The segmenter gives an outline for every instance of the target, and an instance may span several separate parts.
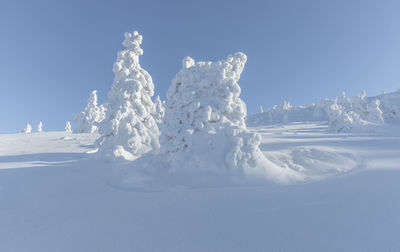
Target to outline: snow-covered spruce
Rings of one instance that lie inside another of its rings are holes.
[[[24,133],[31,133],[32,131],[32,127],[28,122],[26,126],[21,132]]]
[[[97,91],[95,90],[93,91],[92,91],[88,100],[88,103],[84,111],[82,111],[78,114],[74,115],[74,121],[76,122],[77,126],[75,130],[73,131],[76,133],[96,133],[98,130],[98,125],[105,117],[105,108],[103,105],[99,106],[97,104]]]
[[[39,132],[39,133],[43,131],[43,125],[42,121],[40,121],[37,127],[37,132]]]
[[[239,52],[233,55],[228,56],[227,59],[216,62],[196,62],[190,57],[183,58],[183,66],[174,79],[167,93],[166,108],[162,133],[160,140],[161,148],[161,153],[174,169],[188,170],[192,169],[203,170],[212,170],[216,172],[224,172],[228,170],[235,172],[250,174],[254,172],[260,172],[267,177],[272,175],[264,169],[280,169],[268,161],[259,149],[261,139],[260,135],[248,131],[245,122],[247,112],[245,103],[239,97],[241,90],[238,81],[245,65],[247,58],[245,54]],[[286,176],[283,170],[279,173]]]
[[[161,125],[165,114],[164,101],[161,101],[160,97],[158,95],[155,100],[155,110],[153,114],[153,118],[154,118],[157,124],[158,125],[160,126]]]
[[[113,67],[113,71],[115,74],[114,81],[108,96],[106,118],[100,125],[100,130],[101,136],[96,143],[99,147],[99,153],[107,158],[120,158],[132,160],[145,153],[153,149],[159,149],[159,144],[158,140],[160,133],[156,122],[153,117],[156,107],[151,98],[154,94],[154,85],[151,77],[147,71],[141,68],[138,57],[144,53],[140,46],[142,42],[142,37],[136,30],[132,33],[125,33],[125,38],[122,43],[125,49],[119,52]]]
[[[70,133],[72,133],[72,129],[71,125],[69,121],[66,121],[65,128],[65,132]]]

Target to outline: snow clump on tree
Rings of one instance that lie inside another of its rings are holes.
[[[111,89],[108,95],[106,118],[101,124],[99,132],[103,135],[96,142],[99,147],[99,152],[107,158],[120,158],[132,160],[145,153],[153,149],[159,149],[159,144],[158,139],[160,134],[156,121],[153,117],[156,107],[151,98],[154,94],[154,85],[151,77],[147,71],[141,68],[138,57],[144,53],[140,46],[142,42],[142,37],[136,30],[132,33],[124,33],[125,38],[122,43],[125,48],[118,53],[116,61],[113,67],[113,71],[115,75]]]
[[[76,122],[77,126],[74,132],[77,133],[94,133],[98,132],[98,124],[105,119],[105,108],[103,105],[99,106],[97,104],[97,91],[95,90],[91,92],[90,97],[88,100],[88,103],[84,111],[82,111],[78,114],[74,115],[74,121]]]

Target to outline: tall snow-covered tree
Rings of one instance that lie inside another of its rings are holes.
[[[71,125],[69,121],[66,121],[65,128],[65,132],[70,133],[72,133],[72,129]]]
[[[37,127],[37,132],[42,132],[43,130],[42,125],[43,127],[42,121],[40,121]]]
[[[28,122],[26,126],[22,131],[24,133],[31,133],[32,131],[32,127]]]
[[[108,95],[106,118],[100,128],[101,137],[97,141],[100,153],[110,158],[122,158],[131,160],[151,150],[159,147],[159,130],[156,122],[153,117],[156,107],[151,98],[154,94],[154,85],[151,77],[148,72],[141,67],[139,63],[139,56],[144,53],[140,46],[142,42],[142,37],[137,31],[124,33],[125,38],[122,43],[125,48],[118,53],[116,61],[113,67],[113,71],[115,75],[113,84]]]
[[[88,100],[88,103],[84,111],[82,111],[78,114],[74,115],[74,121],[76,122],[77,126],[75,130],[73,131],[76,133],[96,133],[98,130],[98,125],[105,117],[105,108],[103,105],[99,106],[97,104],[97,91],[95,90],[93,91],[92,91]]]
[[[166,160],[172,163],[178,163],[188,168],[210,169],[217,160],[216,167],[224,167],[228,169],[247,168],[256,166],[257,160],[264,156],[259,149],[261,139],[259,135],[251,133],[246,129],[245,118],[247,113],[245,104],[239,97],[241,90],[238,81],[245,65],[247,58],[244,53],[237,53],[224,60],[216,62],[196,62],[189,57],[184,58],[183,66],[174,79],[167,93],[166,110],[161,138],[161,153],[166,155]]]

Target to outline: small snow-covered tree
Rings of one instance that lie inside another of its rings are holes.
[[[367,121],[377,124],[381,124],[384,122],[383,115],[383,114],[380,108],[379,109],[380,103],[380,101],[379,100],[375,100],[368,104],[367,110],[367,114],[366,116]]]
[[[365,118],[367,113],[367,108],[366,93],[365,91],[361,91],[357,96],[353,97],[351,101],[352,105],[351,111],[352,111],[357,114],[362,118]]]
[[[155,120],[158,125],[161,125],[162,122],[165,114],[164,102],[162,101],[161,100],[159,96],[157,96],[155,102],[155,113],[154,111],[153,116]]]
[[[125,48],[118,53],[116,61],[113,67],[113,71],[115,75],[113,84],[108,95],[106,118],[99,128],[102,135],[97,141],[100,153],[109,158],[116,158],[133,159],[155,148],[159,148],[158,138],[160,133],[156,122],[153,117],[156,107],[151,98],[154,94],[154,85],[151,77],[147,71],[142,68],[139,63],[139,56],[144,53],[140,46],[142,42],[142,37],[136,30],[132,33],[125,33],[125,38],[122,43]]]
[[[231,169],[254,167],[263,156],[258,146],[261,140],[260,135],[251,133],[247,130],[245,122],[246,113],[246,105],[239,97],[241,90],[238,81],[245,65],[247,57],[242,53],[237,53],[224,60],[216,62],[196,62],[189,57],[184,58],[182,68],[176,76],[167,92],[166,108],[163,128],[160,140],[161,146],[161,151],[169,162],[190,168],[210,169],[217,167],[224,167]]]
[[[77,126],[74,132],[77,133],[96,133],[98,130],[98,123],[100,123],[105,117],[105,108],[103,105],[99,106],[97,104],[97,91],[95,90],[93,91],[92,91],[89,100],[88,98],[88,103],[84,111],[82,111],[78,114],[74,115],[74,121],[76,122]]]
[[[71,125],[69,121],[66,121],[65,128],[65,132],[70,133],[72,133],[72,129]]]
[[[42,121],[40,121],[37,127],[37,132],[42,132],[43,131],[42,126],[43,126]]]
[[[284,100],[280,106],[280,110],[288,110],[293,107],[292,106],[290,103],[290,102]]]
[[[32,131],[32,127],[28,122],[26,126],[22,131],[24,133],[31,133]]]
[[[345,92],[342,92],[340,96],[339,102],[339,106],[343,108],[346,111],[350,111],[352,108],[352,103],[350,99],[346,96]]]
[[[342,107],[338,103],[336,98],[331,104],[326,107],[326,111],[328,118],[329,127],[332,131],[337,132],[342,132],[361,131],[368,130],[364,127],[366,127],[369,123],[361,118],[360,115],[353,111],[347,111]]]

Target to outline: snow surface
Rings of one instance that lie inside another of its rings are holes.
[[[211,172],[209,177],[190,172],[177,178],[169,174],[143,173],[136,170],[156,169],[159,161],[147,162],[148,167],[137,167],[142,163],[139,159],[132,162],[123,161],[108,163],[96,158],[94,142],[99,134],[71,134],[64,132],[49,132],[25,134],[0,135],[0,251],[249,251],[397,251],[400,247],[398,236],[400,229],[400,202],[398,194],[400,187],[400,130],[396,125],[381,131],[365,133],[331,133],[326,122],[315,123],[293,123],[250,128],[262,136],[260,147],[266,157],[278,165],[287,167],[303,175],[306,181],[283,185],[262,179],[242,181],[232,180],[221,180]]]

